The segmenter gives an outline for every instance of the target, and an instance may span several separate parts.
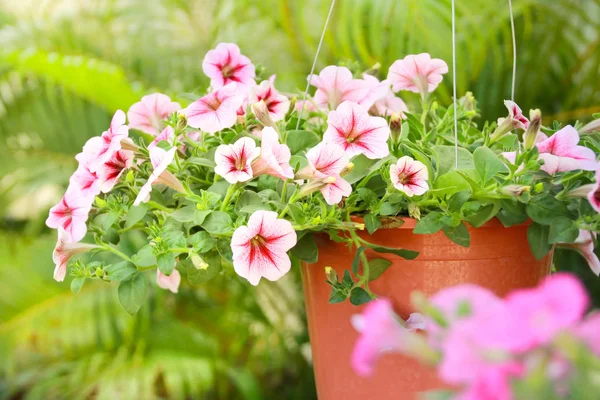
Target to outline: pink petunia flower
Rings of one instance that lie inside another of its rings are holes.
[[[176,148],[174,147],[167,151],[159,147],[150,148],[150,160],[154,169],[147,181],[140,190],[134,202],[134,206],[137,206],[143,202],[148,202],[152,188],[152,184],[157,183],[161,183],[181,192],[185,192],[185,191],[182,185],[175,176],[170,173],[167,169],[174,159]]]
[[[576,129],[569,125],[560,130],[547,139],[536,144],[540,154],[539,158],[545,162],[541,169],[551,175],[559,172],[563,172],[581,169],[591,171],[596,170],[598,165],[594,151],[585,147],[577,145],[579,141],[579,135]]]
[[[376,77],[368,74],[363,74],[363,80],[370,89],[366,97],[360,100],[359,104],[370,110],[370,114],[381,116],[383,117],[388,116],[395,112],[404,117],[404,112],[408,111],[406,104],[392,92],[390,83],[387,79],[380,82]]]
[[[214,170],[216,174],[222,176],[228,182],[232,184],[239,182],[245,182],[253,178],[252,162],[259,156],[261,150],[250,137],[242,137],[233,144],[227,145],[219,145],[215,152],[215,158],[216,166]]]
[[[174,130],[171,126],[167,126],[148,146],[148,150],[156,146],[160,141],[164,141],[170,143],[171,143],[174,138]],[[187,136],[190,138],[191,134]]]
[[[582,340],[596,356],[600,357],[600,312],[594,312],[588,316],[576,327],[573,330],[576,336]]]
[[[385,157],[390,154],[387,142],[390,134],[390,130],[385,119],[380,117],[371,117],[363,107],[353,102],[345,101],[335,110],[329,112],[327,121],[328,125],[327,129],[324,134],[323,140],[331,144],[341,147],[347,154],[350,157],[360,154],[364,154],[367,158],[376,159]]]
[[[504,103],[509,112],[509,116],[508,116],[507,120],[511,122],[512,128],[525,130],[529,127],[529,122],[528,118],[524,116],[520,107],[514,102],[509,100],[505,100]]]
[[[261,134],[262,141],[261,144],[260,156],[252,164],[253,175],[256,177],[264,174],[273,176],[284,180],[294,178],[293,170],[289,164],[291,157],[291,152],[289,148],[286,144],[280,144],[278,134],[272,127],[263,127]]]
[[[248,57],[242,55],[238,46],[232,43],[220,43],[215,49],[208,51],[203,61],[202,66],[204,72],[211,80],[211,84],[212,88],[217,90],[233,82],[238,84],[243,87],[248,87],[255,84],[254,78],[255,76],[255,67],[251,62]]]
[[[341,104],[346,101],[359,102],[366,97],[370,90],[365,81],[358,79],[354,79],[350,70],[346,67],[328,66],[323,69],[319,75],[312,75],[308,78],[311,85],[316,87],[317,90],[313,98],[314,102],[321,107],[326,108],[335,109]]]
[[[87,244],[74,243],[68,233],[64,230],[62,226],[58,226],[58,238],[57,243],[53,252],[53,261],[55,264],[54,279],[59,282],[63,282],[66,275],[66,270],[69,259],[76,254],[85,252],[99,247],[95,245]]]
[[[133,104],[129,109],[127,113],[130,128],[136,129],[149,134],[155,135],[162,130],[162,120],[165,120],[173,112],[181,109],[180,103],[171,101],[168,96],[160,93],[155,93],[142,97],[140,102]]]
[[[397,60],[390,66],[387,79],[391,82],[393,91],[407,90],[412,92],[419,93],[424,97],[429,93],[435,90],[439,84],[443,79],[442,75],[448,73],[448,65],[442,59],[432,59],[428,53],[423,53],[415,55],[409,55],[401,60]]]
[[[100,188],[103,193],[109,193],[118,181],[124,171],[132,166],[134,157],[133,152],[125,150],[119,150],[113,154],[113,157],[107,161],[98,169],[97,174],[100,184]]]
[[[598,212],[600,212],[600,169],[599,167],[596,171],[596,181],[591,187],[591,189],[587,195],[587,197],[590,203],[594,209]]]
[[[208,94],[192,103],[183,111],[187,118],[189,127],[198,128],[208,133],[214,133],[233,126],[237,120],[237,110],[242,106],[245,96],[239,93],[236,83],[231,83],[213,92]]]
[[[594,249],[595,246],[594,241],[596,237],[596,233],[584,230],[579,230],[579,234],[577,238],[574,243],[564,244],[559,244],[563,247],[571,248],[579,252],[586,260],[590,268],[594,274],[600,276],[600,261],[597,255],[595,254]]]
[[[59,203],[50,209],[49,216],[46,221],[47,226],[54,229],[61,227],[65,230],[71,240],[78,243],[85,235],[87,231],[86,223],[91,207],[91,199],[83,195],[80,191],[75,188],[69,188]]]
[[[349,159],[344,150],[337,146],[332,146],[322,142],[316,146],[309,150],[306,155],[309,165],[297,173],[295,178],[306,179],[321,179],[330,177],[334,178],[333,182],[320,185],[319,189],[328,204],[333,205],[339,203],[343,197],[347,197],[351,194],[352,188],[350,184],[340,176],[341,172],[350,163]]]
[[[100,193],[101,182],[96,172],[91,172],[88,167],[84,164],[80,164],[74,174],[70,178],[70,186],[72,186],[74,190],[80,191],[83,196],[87,198],[92,199]]]
[[[289,221],[277,218],[277,213],[270,211],[256,211],[250,216],[247,226],[241,226],[234,231],[231,242],[234,269],[237,274],[246,279],[253,285],[257,286],[261,278],[265,278],[271,281],[276,281],[286,274],[291,269],[291,262],[287,252],[296,245],[297,239],[296,233]]]
[[[115,152],[121,149],[121,140],[128,138],[128,127],[125,123],[125,113],[121,110],[117,110],[112,119],[109,129],[99,137],[90,138],[84,147],[82,157],[89,159],[88,169],[95,173],[100,166],[111,158]]]
[[[352,367],[357,374],[361,376],[367,376],[372,375],[374,366],[378,358],[385,352],[402,352],[404,349],[404,339],[410,331],[401,324],[394,313],[390,300],[386,299],[378,299],[368,303],[365,307],[361,315],[355,315],[352,319],[352,325],[360,332],[360,336],[355,345],[351,358]]]
[[[397,160],[397,163],[390,166],[390,179],[396,189],[404,193],[409,197],[416,195],[423,195],[429,188],[427,181],[429,178],[427,168],[424,164],[408,156],[404,156]]]
[[[261,84],[251,89],[250,99],[250,103],[256,103],[262,100],[265,104],[272,121],[276,122],[284,118],[290,107],[290,101],[286,96],[278,92],[271,81],[263,81]]]
[[[157,274],[156,283],[160,288],[168,290],[177,295],[179,286],[180,286],[181,278],[180,272],[175,268],[172,273],[168,276],[161,273],[159,269],[157,269]]]

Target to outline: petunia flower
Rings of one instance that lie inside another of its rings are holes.
[[[406,104],[392,92],[390,83],[387,79],[380,82],[376,77],[368,74],[363,74],[363,80],[369,88],[367,96],[359,101],[359,104],[370,110],[371,114],[384,117],[387,116],[391,116],[394,112],[404,116],[404,112],[408,111]]]
[[[174,130],[171,126],[167,126],[148,146],[148,150],[154,147],[161,141],[165,141],[169,143],[171,143],[174,137]],[[191,136],[190,134],[188,137]]]
[[[524,116],[520,107],[514,102],[509,100],[505,100],[504,103],[510,114],[505,118],[499,118],[496,129],[495,129],[490,138],[492,144],[496,141],[512,130],[517,129],[526,130],[529,125],[529,120]]]
[[[397,160],[397,163],[390,166],[390,179],[396,189],[404,193],[409,197],[416,195],[423,195],[429,188],[427,181],[429,178],[427,168],[424,164],[408,156],[404,156]]]
[[[237,274],[246,279],[253,285],[257,285],[262,277],[272,281],[276,281],[286,274],[291,269],[291,262],[287,252],[298,243],[296,232],[289,221],[277,218],[277,213],[270,211],[255,211],[250,217],[247,226],[241,226],[234,231],[231,241],[234,269]]]
[[[261,150],[250,137],[242,137],[233,144],[227,145],[219,145],[215,152],[215,160],[216,166],[214,170],[217,175],[222,176],[228,182],[232,184],[239,182],[245,182],[253,178],[252,162],[259,156]]]
[[[595,312],[587,316],[585,320],[581,322],[578,326],[573,329],[575,336],[581,339],[589,348],[596,356],[600,357],[600,335],[598,334],[600,331],[600,312]]]
[[[598,212],[600,212],[600,169],[599,167],[596,171],[596,182],[592,185],[590,189],[591,189],[587,195],[587,197],[590,203],[594,209]]]
[[[134,202],[134,206],[137,206],[143,202],[147,202],[150,198],[150,193],[152,189],[152,184],[157,183],[161,183],[181,192],[185,192],[185,191],[180,181],[166,169],[172,162],[175,156],[176,148],[174,147],[167,151],[159,147],[155,147],[150,150],[150,160],[154,169],[147,181],[140,190]]]
[[[312,75],[308,77],[310,84],[318,89],[313,98],[314,102],[321,107],[326,108],[335,109],[345,101],[352,101],[357,103],[366,97],[369,92],[369,88],[365,81],[358,79],[354,79],[350,70],[346,67],[328,66],[323,69],[319,75]]]
[[[415,55],[409,55],[401,60],[397,60],[390,66],[387,79],[391,82],[393,91],[407,90],[416,93],[421,93],[422,97],[435,90],[439,84],[443,79],[442,75],[448,73],[448,65],[442,59],[432,59],[428,52]]]
[[[88,167],[84,164],[80,164],[75,173],[71,176],[69,181],[74,190],[80,191],[83,196],[87,198],[92,199],[99,194],[100,194],[101,190],[100,191],[101,182],[96,172],[91,172]]]
[[[341,147],[347,154],[350,157],[360,154],[364,154],[367,158],[376,159],[385,157],[390,154],[387,142],[390,134],[390,130],[385,119],[380,117],[371,117],[363,107],[355,103],[349,101],[345,101],[335,110],[329,112],[327,121],[328,125],[327,129],[324,134],[323,140],[331,144]]]
[[[103,193],[109,193],[118,181],[124,171],[132,166],[134,157],[133,152],[125,150],[119,150],[112,155],[114,156],[99,167],[97,173],[100,183],[100,188]]]
[[[157,269],[157,275],[156,282],[159,287],[170,291],[175,294],[178,294],[178,289],[180,285],[181,280],[181,276],[178,270],[174,269],[172,273],[168,276],[161,273],[159,269]]]
[[[208,133],[214,133],[233,126],[236,122],[237,118],[237,111],[244,102],[244,95],[239,92],[235,83],[231,83],[213,92],[208,94],[192,103],[183,111],[187,118],[189,127],[198,128]]]
[[[174,102],[166,95],[159,93],[156,93],[142,97],[141,101],[134,104],[130,107],[127,113],[130,128],[136,129],[149,134],[155,135],[162,130],[162,120],[166,119],[168,115],[182,108],[178,102]]]
[[[275,88],[272,82],[267,80],[262,82],[257,86],[252,88],[250,92],[250,102],[251,104],[259,102],[262,100],[265,104],[272,121],[276,122],[284,118],[290,107],[290,100],[284,95],[279,93]]]
[[[598,163],[594,151],[585,147],[577,145],[579,141],[579,135],[576,129],[570,125],[563,128],[551,136],[547,139],[536,144],[539,152],[539,158],[545,162],[541,169],[551,175],[560,172],[572,171],[577,169],[592,171],[598,169]]]
[[[59,203],[50,209],[49,215],[46,221],[46,225],[51,228],[56,229],[60,227],[64,229],[72,241],[79,242],[85,235],[87,231],[86,223],[91,207],[92,199],[83,195],[80,191],[75,188],[68,189]]]
[[[374,366],[377,360],[383,353],[390,352],[403,352],[405,349],[405,339],[410,331],[399,322],[393,310],[390,300],[386,299],[379,299],[370,302],[366,305],[362,314],[353,316],[352,321],[352,325],[360,332],[360,336],[355,345],[351,358],[352,367],[357,374],[361,376],[367,376],[372,375]]]
[[[327,203],[331,205],[339,203],[343,197],[347,197],[351,194],[352,188],[350,184],[340,176],[342,172],[350,163],[349,159],[344,150],[337,146],[332,146],[322,142],[316,146],[309,150],[306,155],[309,165],[296,173],[296,178],[301,179],[311,179],[309,180],[328,178],[334,178],[332,182],[320,185],[319,188]]]
[[[84,147],[84,153],[88,158],[92,158],[88,166],[90,171],[95,172],[100,166],[111,158],[115,152],[121,149],[121,140],[122,140],[128,137],[128,127],[125,123],[125,113],[121,110],[117,110],[112,119],[109,129],[99,137],[90,138]]]
[[[264,174],[273,176],[284,180],[294,178],[293,170],[289,164],[291,157],[291,152],[289,148],[286,144],[280,144],[278,134],[272,127],[263,127],[261,134],[262,141],[261,146],[260,155],[252,164],[253,175],[256,177]]]
[[[238,84],[243,87],[248,87],[255,84],[254,78],[255,76],[255,67],[247,57],[241,54],[239,47],[235,44],[231,43],[220,43],[215,49],[208,51],[203,61],[202,66],[204,72],[211,80],[211,85],[213,89],[218,90],[232,82]]]
[[[76,254],[86,252],[93,249],[98,248],[98,246],[89,244],[74,243],[68,233],[64,230],[62,226],[58,226],[58,239],[52,257],[55,264],[54,279],[59,282],[63,282],[66,275],[66,270],[69,259]]]
[[[595,246],[594,241],[596,237],[596,233],[584,230],[579,230],[579,234],[577,238],[574,243],[561,243],[560,246],[563,247],[571,248],[577,251],[584,257],[593,273],[600,277],[600,261],[597,255],[595,254],[594,249]]]

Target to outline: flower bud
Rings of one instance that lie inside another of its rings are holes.
[[[475,111],[476,109],[476,100],[472,92],[469,91],[463,96],[458,101],[461,107],[466,111]]]
[[[390,135],[394,143],[398,142],[401,136],[402,124],[402,118],[401,114],[394,112],[393,112],[390,118],[390,131],[391,131]]]
[[[542,117],[541,111],[538,109],[530,110],[530,118],[528,127],[525,134],[524,143],[525,149],[528,150],[534,146],[540,130]]]
[[[187,118],[185,114],[180,112],[177,113],[177,118],[176,131],[179,132],[183,132],[187,126]]]
[[[164,170],[159,176],[156,182],[163,184],[173,189],[178,192],[183,193],[187,193],[183,185],[176,176],[167,170]]]
[[[354,168],[354,163],[350,162],[344,167],[340,173],[340,177],[341,175],[342,177],[351,173]]]
[[[140,149],[139,148],[130,138],[125,138],[120,140],[122,141],[120,142],[122,151],[123,150],[127,150],[136,152]]]
[[[417,203],[410,203],[408,207],[408,212],[410,217],[416,219],[416,220],[420,220],[421,216],[420,211],[420,209]]]
[[[500,192],[505,195],[516,197],[520,197],[521,196],[525,193],[530,191],[531,187],[530,186],[513,184],[512,185],[508,185],[501,188],[500,187]]]
[[[333,270],[333,268],[329,266],[326,266],[325,269],[325,273],[328,281],[332,284],[337,284],[338,282],[338,276],[335,270]]]
[[[574,198],[582,198],[587,197],[589,193],[593,191],[595,186],[594,184],[587,184],[579,187],[570,191],[566,194],[567,197]]]
[[[302,198],[323,188],[329,184],[335,183],[336,179],[335,177],[331,176],[329,177],[312,180],[302,187],[298,193],[298,198]]]
[[[199,255],[195,253],[191,253],[191,256],[190,256],[192,263],[196,269],[201,270],[206,270],[209,266]]]
[[[595,132],[600,132],[600,118],[595,120],[594,120],[582,127],[580,131],[578,132],[581,134],[587,134]]]
[[[266,127],[271,127],[276,128],[275,122],[272,119],[269,113],[268,108],[264,100],[261,100],[252,104],[251,107],[252,110],[257,119]]]

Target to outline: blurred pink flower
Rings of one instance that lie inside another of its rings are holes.
[[[79,242],[85,235],[87,231],[86,223],[93,199],[85,196],[76,188],[69,188],[59,203],[50,209],[49,216],[46,221],[47,226],[54,229],[63,228],[69,236],[65,236],[65,241],[67,237],[74,242]]]
[[[424,97],[428,93],[434,91],[439,84],[443,79],[442,75],[448,72],[448,66],[442,59],[432,59],[428,53],[422,53],[415,55],[409,55],[401,60],[397,60],[390,66],[387,79],[391,82],[393,91],[407,90],[412,92],[419,93]]]
[[[388,116],[395,112],[404,117],[404,112],[408,111],[406,104],[392,92],[390,83],[387,79],[380,82],[376,77],[364,73],[363,78],[366,84],[370,89],[366,97],[358,103],[370,110],[371,114],[381,116],[383,117]]]
[[[573,329],[574,334],[583,341],[596,356],[600,357],[600,312],[595,312],[587,316],[578,326]]]
[[[403,349],[403,336],[409,331],[398,320],[393,310],[390,300],[386,299],[378,299],[370,302],[366,305],[361,315],[357,315],[353,316],[352,321],[353,326],[360,332],[360,336],[356,343],[352,354],[351,361],[352,367],[357,374],[361,376],[367,376],[372,375],[374,366],[380,355],[385,352],[401,352]]]
[[[124,125],[126,120],[125,113],[121,110],[117,110],[112,119],[109,129],[99,137],[90,138],[84,147],[81,157],[85,162],[89,162],[88,167],[91,172],[96,172],[100,166],[110,159],[116,151],[121,150],[121,140],[128,138],[128,126]]]
[[[234,231],[231,241],[231,246],[233,254],[233,265],[236,273],[247,280],[253,285],[257,285],[262,277],[272,281],[276,281],[286,274],[291,269],[291,262],[287,252],[296,245],[297,239],[296,232],[289,221],[277,218],[277,213],[270,211],[256,211],[250,216],[247,226],[241,226]]]
[[[429,178],[427,168],[423,163],[415,160],[408,156],[404,156],[397,160],[397,163],[390,166],[390,179],[396,189],[404,193],[409,197],[416,195],[423,195],[429,188],[427,181]]]
[[[175,294],[178,294],[178,289],[180,285],[181,280],[181,276],[178,270],[175,268],[169,276],[162,274],[158,268],[157,271],[157,275],[156,282],[159,287],[170,291]]]
[[[150,160],[153,167],[153,171],[146,182],[140,190],[134,202],[134,206],[138,206],[143,202],[148,202],[152,188],[152,184],[157,183],[168,183],[164,180],[160,180],[161,175],[166,174],[170,175],[167,170],[167,168],[174,159],[176,148],[174,147],[167,151],[159,147],[154,147],[149,151],[150,155]]]
[[[591,171],[596,170],[598,165],[594,151],[585,147],[577,145],[579,141],[579,135],[576,129],[569,125],[560,130],[547,139],[536,144],[540,153],[539,158],[543,160],[544,164],[541,169],[551,175],[559,172],[563,172],[581,169]]]
[[[261,140],[260,156],[252,164],[252,170],[254,177],[256,177],[264,174],[273,176],[284,180],[294,178],[293,170],[289,164],[291,157],[291,152],[287,144],[279,144],[279,134],[271,127],[263,127],[261,134],[262,142]]]
[[[228,182],[232,184],[239,182],[245,182],[253,178],[253,172],[251,166],[252,162],[259,156],[261,149],[257,147],[253,139],[244,137],[237,140],[234,144],[218,146],[215,152],[215,158],[216,166],[214,170],[217,175],[221,176]]]
[[[96,172],[91,172],[87,166],[80,163],[79,167],[77,169],[74,174],[70,178],[70,187],[72,186],[74,190],[80,191],[83,196],[87,198],[92,199],[100,193],[100,187],[101,183]]]
[[[290,107],[290,101],[286,96],[278,92],[271,81],[263,81],[260,85],[256,86],[251,89],[250,99],[250,103],[255,103],[262,100],[265,104],[272,121],[276,122],[284,118]]]
[[[352,101],[357,103],[366,97],[369,92],[369,88],[363,80],[353,78],[351,71],[347,67],[327,66],[321,71],[319,75],[312,75],[308,78],[311,85],[316,87],[317,90],[313,98],[314,102],[321,107],[325,108],[336,109],[343,101]]]
[[[170,144],[171,144],[172,141],[174,137],[174,131],[172,127],[171,126],[167,126],[148,146],[148,150],[156,146],[160,141],[164,141]],[[191,138],[192,135],[187,136]],[[193,133],[197,133],[199,132],[195,132]]]
[[[328,117],[328,126],[323,137],[324,141],[334,145],[340,146],[347,154],[350,157],[360,154],[364,154],[367,158],[376,159],[385,157],[390,154],[387,142],[390,134],[390,130],[385,119],[380,117],[371,117],[365,109],[356,103],[345,101],[335,110],[329,112]]]
[[[156,93],[142,97],[140,102],[133,104],[128,110],[127,115],[129,122],[129,127],[155,136],[162,128],[162,120],[166,119],[168,115],[182,108],[180,104],[172,101],[168,96],[160,93]]]
[[[66,270],[69,259],[76,254],[85,252],[99,247],[95,245],[87,244],[74,243],[68,233],[64,230],[62,226],[58,226],[58,239],[53,254],[53,262],[55,263],[54,278],[57,282],[63,282],[66,275]]]
[[[235,83],[230,83],[213,92],[208,94],[192,103],[183,111],[187,118],[189,127],[198,128],[208,133],[214,133],[233,126],[237,120],[237,112],[244,102],[244,95],[240,93]]]
[[[100,188],[103,193],[108,193],[114,187],[125,170],[129,168],[133,165],[133,160],[134,156],[132,151],[120,150],[113,154],[112,158],[107,161],[98,169],[97,173],[100,183]]]
[[[599,168],[597,169],[596,170],[596,181],[591,188],[591,189],[587,196],[588,199],[593,208],[598,212],[600,212],[600,168]]]
[[[333,205],[339,203],[343,198],[348,196],[352,193],[352,188],[350,184],[339,175],[350,162],[344,150],[339,147],[329,145],[321,141],[321,143],[309,150],[306,155],[309,165],[297,174],[297,178],[310,179],[319,179],[331,177],[335,178],[334,182],[328,183],[323,186],[319,189],[328,204]]]
[[[598,276],[600,276],[600,261],[597,255],[595,254],[594,249],[595,246],[594,241],[596,237],[596,233],[584,230],[579,230],[579,234],[577,238],[574,243],[560,243],[561,247],[566,247],[574,249],[580,253],[586,260],[592,272]]]
[[[204,72],[211,80],[211,85],[213,89],[217,90],[231,83],[236,83],[243,87],[248,87],[255,84],[254,78],[255,76],[255,67],[251,62],[249,58],[241,54],[239,47],[235,44],[231,43],[220,43],[215,49],[208,51],[203,61],[202,66]]]

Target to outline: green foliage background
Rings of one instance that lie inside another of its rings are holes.
[[[0,161],[0,398],[54,399],[71,398],[202,398],[213,399],[314,398],[298,271],[276,284],[261,284],[258,290],[240,282],[217,282],[195,289],[184,287],[178,297],[156,290],[137,317],[129,317],[118,306],[114,289],[108,285],[88,285],[75,298],[67,285],[52,282],[51,252],[55,238],[44,227],[47,208],[58,200],[75,165],[73,157],[89,137],[102,133],[115,109],[126,109],[144,94],[157,90],[186,102],[190,93],[199,92],[209,84],[200,67],[205,52],[221,41],[238,42],[244,54],[276,75],[278,88],[291,92],[303,89],[330,2],[325,0],[1,0],[0,9]],[[576,120],[600,111],[600,0],[513,0],[519,49],[516,99],[523,109],[541,108],[547,119]],[[367,67],[380,63],[384,72],[395,59],[420,51],[451,61],[450,0],[338,0],[317,68],[340,62]],[[458,92],[474,91],[487,120],[505,115],[501,100],[509,97],[512,60],[507,2],[503,0],[458,0],[457,4],[458,50]],[[444,101],[450,102],[450,74],[439,90]]]

